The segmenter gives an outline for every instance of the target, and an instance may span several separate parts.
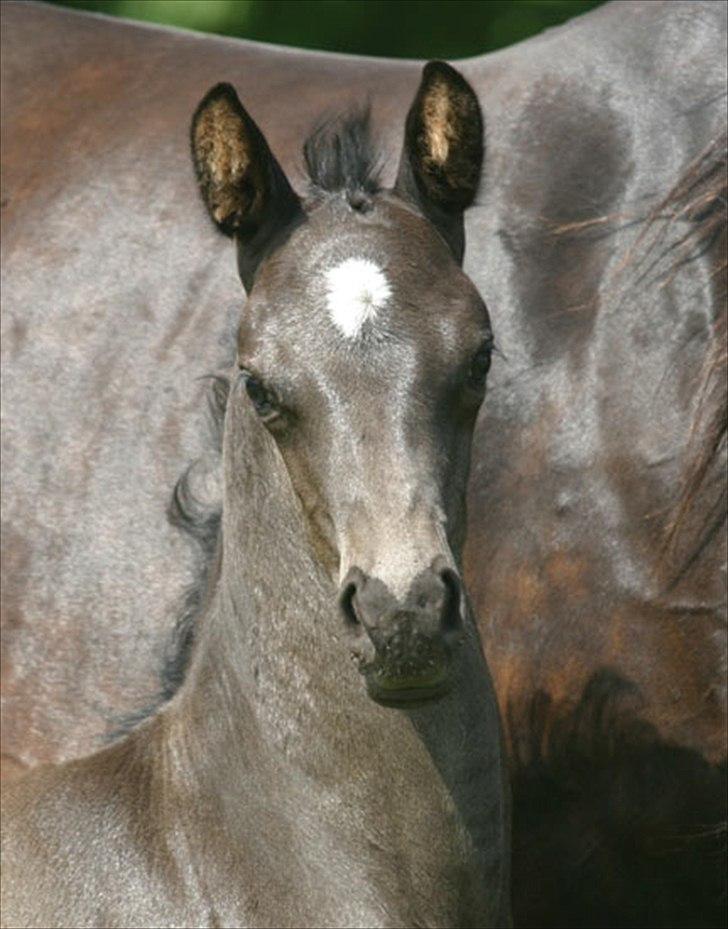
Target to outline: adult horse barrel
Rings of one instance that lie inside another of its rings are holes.
[[[7,925],[505,925],[509,849],[497,715],[501,716],[512,800],[512,906],[516,926],[714,926],[725,920],[726,4],[671,1],[611,4],[511,49],[448,66],[308,53],[153,28],[26,3],[2,3],[3,429],[3,753],[9,769],[82,759],[32,773],[10,789]],[[309,136],[317,119],[369,99],[372,113],[330,120]],[[204,217],[197,186],[215,223],[237,243],[241,288],[228,241]],[[103,863],[117,855],[125,873],[109,880]],[[462,507],[470,459],[467,534]],[[481,661],[471,602],[487,662]]]

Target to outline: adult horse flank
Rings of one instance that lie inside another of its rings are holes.
[[[450,66],[305,53],[136,25],[29,3],[0,4],[3,23],[3,753],[10,773],[48,761],[4,790],[3,926],[246,925],[508,925],[509,841],[499,718],[513,803],[511,896],[516,926],[719,926],[725,922],[726,4],[672,1],[612,3],[522,45]],[[236,242],[239,280],[227,242],[204,217],[197,186],[215,224]],[[213,429],[203,428],[203,393],[209,393]],[[333,108],[350,115],[311,127]],[[499,350],[490,373],[491,324]]]

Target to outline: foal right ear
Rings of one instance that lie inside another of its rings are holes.
[[[205,96],[194,113],[191,128],[192,155],[202,197],[213,220],[224,234],[235,238],[238,245],[238,260],[240,275],[246,290],[250,291],[257,266],[281,234],[303,215],[301,204],[258,127],[243,107],[233,87],[225,82],[214,86]]]

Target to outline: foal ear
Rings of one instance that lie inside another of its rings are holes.
[[[412,202],[435,224],[450,246],[457,260],[462,261],[464,246],[463,211],[472,204],[478,189],[483,158],[483,121],[477,97],[468,82],[451,66],[441,61],[431,61],[425,66],[420,86],[407,116],[404,143],[395,189],[400,196]]]
[[[192,156],[202,197],[212,218],[222,232],[237,240],[240,276],[247,291],[251,289],[256,268],[276,239],[302,215],[301,204],[258,127],[243,107],[233,87],[226,83],[219,83],[207,93],[195,111],[191,127]]]

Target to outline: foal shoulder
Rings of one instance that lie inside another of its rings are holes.
[[[140,860],[140,823],[145,820],[143,808],[149,803],[144,778],[139,778],[139,763],[133,744],[123,743],[84,759],[55,766],[38,767],[2,789],[2,926],[113,926],[108,917],[146,868]]]

